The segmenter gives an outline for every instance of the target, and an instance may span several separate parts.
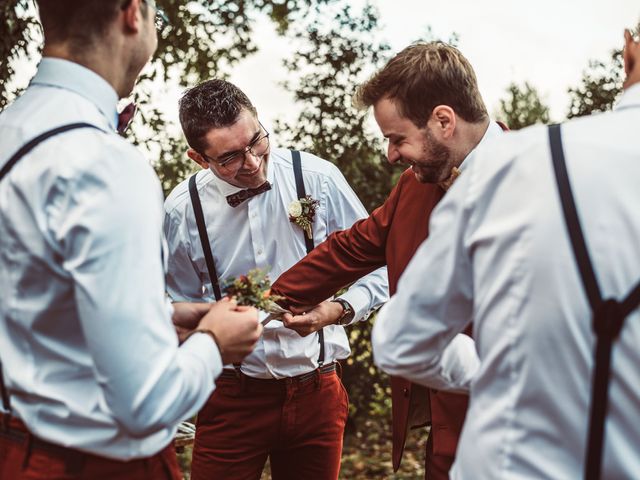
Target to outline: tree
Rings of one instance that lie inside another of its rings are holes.
[[[621,93],[624,73],[621,50],[613,50],[610,59],[606,62],[595,60],[590,61],[588,69],[583,72],[583,76],[578,86],[568,90],[571,99],[567,118],[573,118],[591,114],[591,113],[611,110]]]
[[[518,130],[527,126],[539,123],[545,124],[549,122],[549,108],[543,104],[536,89],[527,82],[521,87],[515,83],[511,83],[507,89],[508,97],[500,100],[500,106],[498,118],[506,123],[511,130]]]
[[[149,100],[154,82],[173,81],[180,84],[191,85],[212,77],[223,77],[241,60],[256,51],[258,47],[252,39],[252,26],[258,16],[267,16],[275,25],[278,33],[285,35],[292,24],[299,22],[318,6],[333,3],[339,0],[216,0],[200,1],[166,0],[161,3],[170,21],[170,25],[159,37],[158,49],[151,65],[137,84],[133,96],[139,108],[132,127],[131,135],[135,143],[143,145],[154,159],[166,193],[191,170],[191,163],[183,156],[186,146],[181,134],[167,128],[168,122],[161,110]],[[5,108],[18,92],[12,85],[15,74],[14,63],[21,59],[37,59],[40,55],[42,36],[36,16],[36,8],[33,0],[5,0],[0,11],[0,27],[3,32],[0,42],[0,58],[5,59],[0,65],[0,110]]]
[[[346,177],[369,211],[382,203],[395,183],[394,172],[399,170],[387,163],[380,139],[369,132],[367,126],[368,112],[356,109],[352,104],[352,99],[358,84],[365,80],[386,58],[389,45],[372,41],[378,28],[378,13],[369,5],[357,16],[348,4],[336,10],[329,9],[317,10],[295,29],[295,36],[301,45],[291,59],[285,60],[285,66],[292,75],[284,83],[285,88],[293,92],[295,100],[304,106],[295,122],[277,122],[276,127],[280,135],[297,148],[306,149],[336,164]]]
[[[14,63],[22,57],[37,54],[37,43],[42,36],[39,23],[29,12],[34,10],[30,0],[13,0],[2,3],[0,7],[0,29],[3,33],[0,37],[0,111],[2,111],[18,92],[16,88],[11,86],[11,81],[16,74]]]

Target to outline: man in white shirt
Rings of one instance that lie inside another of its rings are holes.
[[[171,443],[179,422],[195,414],[210,394],[224,363],[241,360],[251,349],[261,332],[256,310],[237,307],[230,300],[215,306],[181,304],[172,309],[165,296],[162,231],[162,194],[156,175],[138,151],[115,132],[118,98],[129,95],[138,74],[157,46],[153,15],[161,14],[152,1],[42,0],[38,2],[45,38],[44,57],[27,91],[0,115],[0,345],[2,408],[0,431],[0,479],[77,479],[182,479]],[[196,323],[201,334],[193,335],[179,348],[171,313],[176,322]],[[64,125],[77,126],[35,143],[31,140]]]
[[[592,293],[586,294],[572,245],[577,228],[568,229],[559,192],[562,176],[554,173],[559,164],[557,150],[552,163],[549,135],[559,131],[537,125],[481,147],[431,217],[431,235],[420,248],[401,279],[398,292],[381,312],[373,333],[374,359],[384,370],[435,388],[470,388],[470,404],[451,477],[464,479],[543,478],[599,478],[599,468],[585,468],[595,340],[591,306]],[[586,244],[603,298],[624,299],[632,290],[639,298],[640,232],[640,138],[637,133],[640,122],[640,44],[625,31],[625,91],[615,111],[568,122],[561,127],[569,181]],[[637,305],[625,300],[623,310],[630,312],[613,346],[602,469],[602,478],[636,478],[640,469],[640,431],[637,427],[637,415],[640,410],[640,384],[637,373],[640,362],[640,316]],[[442,370],[445,348],[472,321],[480,365]]]
[[[165,232],[169,245],[168,291],[173,300],[212,300],[220,295],[218,281],[243,275],[255,268],[270,270],[271,279],[275,279],[333,231],[346,228],[368,214],[337,168],[330,163],[305,152],[295,152],[270,146],[269,134],[259,122],[256,110],[244,93],[231,83],[217,79],[205,82],[186,92],[180,102],[180,122],[190,147],[188,155],[205,169],[176,187],[166,200]],[[338,299],[321,303],[314,311],[316,324],[299,332],[285,328],[280,321],[268,322],[255,350],[236,371],[230,364],[218,383],[218,388],[199,415],[192,467],[192,478],[258,478],[269,456],[273,479],[293,478],[336,479],[339,471],[343,432],[348,412],[348,397],[336,372],[336,361],[348,357],[350,350],[344,326],[366,318],[369,311],[387,301],[388,291],[385,271],[381,269],[355,284]],[[318,202],[309,237],[299,225],[289,220],[290,205],[305,195]],[[198,203],[204,211],[199,228],[207,233],[201,237],[195,212]]]

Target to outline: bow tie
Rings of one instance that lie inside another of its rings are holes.
[[[118,115],[118,119],[117,132],[121,135],[125,133],[131,122],[136,111],[136,105],[133,103],[129,103]]]
[[[271,189],[271,184],[267,181],[256,188],[242,190],[234,194],[229,195],[226,197],[228,204],[232,207],[236,207],[246,200],[252,197],[265,192]]]

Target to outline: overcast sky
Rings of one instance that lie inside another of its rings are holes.
[[[567,112],[569,100],[566,89],[577,85],[590,59],[607,59],[612,49],[622,47],[623,29],[636,25],[640,16],[640,0],[509,0],[371,0],[379,9],[382,27],[381,38],[391,44],[394,54],[420,36],[430,27],[437,38],[448,39],[455,32],[459,37],[459,48],[475,68],[482,94],[491,113],[495,112],[500,98],[504,98],[506,88],[512,80],[520,84],[527,80],[535,86],[551,109],[552,120],[562,120]],[[258,53],[243,62],[234,70],[231,80],[244,90],[255,103],[266,126],[271,129],[275,117],[294,117],[297,110],[292,98],[278,83],[287,75],[281,64],[283,56],[292,50],[287,41],[276,36],[271,22],[261,21],[255,25],[255,42],[262,47]],[[177,101],[182,89],[174,86],[155,95],[171,119],[177,121]],[[23,67],[21,76],[23,84],[33,75],[35,65]],[[350,0],[355,9],[365,0]]]
[[[540,0],[534,1],[508,0],[378,0],[372,2],[379,7],[382,26],[382,36],[391,44],[393,53],[398,51],[423,34],[429,25],[437,38],[448,39],[455,32],[459,37],[458,47],[475,68],[482,94],[491,114],[497,109],[499,99],[504,98],[506,87],[513,81],[520,83],[528,81],[535,86],[551,109],[552,120],[563,120],[567,112],[569,100],[567,89],[578,84],[582,73],[591,59],[608,59],[611,51],[622,46],[624,28],[635,26],[640,18],[640,0]],[[266,24],[258,26],[257,32],[266,48],[236,69],[231,79],[247,92],[254,101],[268,124],[273,117],[284,114],[293,115],[292,99],[277,83],[286,73],[276,58],[288,49],[287,43],[270,33],[271,27]],[[354,6],[362,4],[360,0],[351,1]]]

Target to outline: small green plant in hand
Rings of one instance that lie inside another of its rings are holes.
[[[277,301],[282,299],[282,297],[271,294],[271,283],[267,273],[261,269],[258,268],[250,270],[246,275],[241,275],[236,278],[229,278],[224,281],[222,287],[223,291],[229,296],[234,298],[238,305],[252,306],[261,310],[268,312],[272,311]]]

